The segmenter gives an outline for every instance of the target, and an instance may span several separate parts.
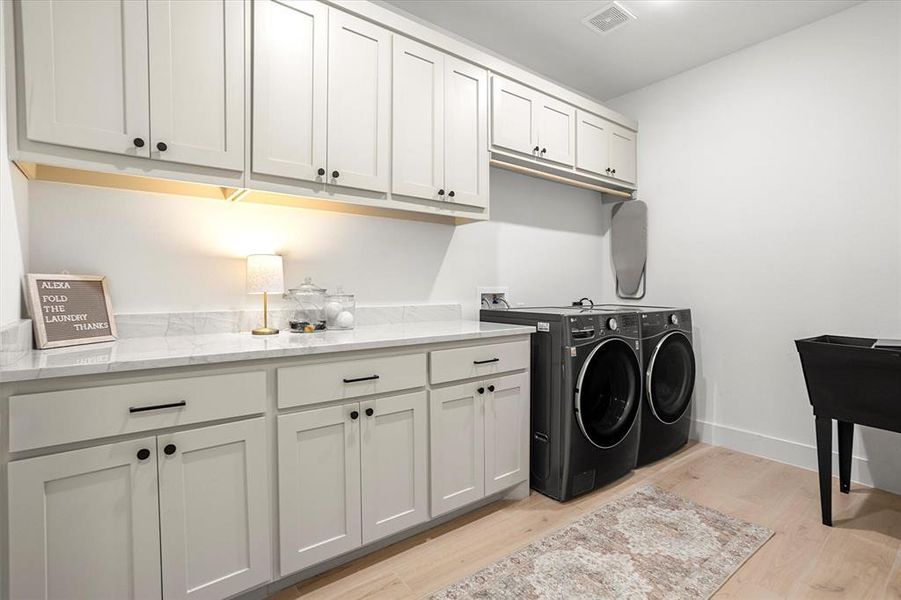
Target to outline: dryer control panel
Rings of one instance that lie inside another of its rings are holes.
[[[638,338],[640,329],[638,315],[631,313],[592,313],[569,316],[569,329],[571,337],[574,343],[592,340],[615,335],[628,338]]]

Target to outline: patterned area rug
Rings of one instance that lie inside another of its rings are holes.
[[[519,550],[505,558],[432,596],[436,600],[467,599],[528,599],[667,598],[708,598],[721,587],[732,574],[774,534],[771,530],[739,520],[655,487],[649,484],[609,503],[558,531]]]

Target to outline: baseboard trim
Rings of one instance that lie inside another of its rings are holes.
[[[694,419],[691,429],[691,438],[714,446],[723,447],[813,471],[817,470],[816,448],[812,445],[780,438],[729,426]],[[901,470],[881,473],[875,477],[868,458],[853,455],[851,477],[853,482],[901,495]],[[833,473],[835,477],[838,473],[838,455],[834,444],[833,455]]]

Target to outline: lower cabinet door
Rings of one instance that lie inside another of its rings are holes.
[[[368,543],[428,520],[428,494],[427,475],[428,437],[427,399],[425,391],[416,393],[361,402],[362,528],[362,543]]]
[[[120,599],[160,599],[161,587],[156,438],[149,437],[135,440],[14,462],[8,465],[9,502],[10,598],[35,600],[56,598],[77,599],[113,598]]]
[[[431,470],[431,516],[435,517],[482,498],[485,492],[484,461],[484,395],[486,391],[483,383],[469,383],[430,391],[430,448]]]
[[[278,416],[279,529],[280,535],[280,571],[282,576],[361,546],[360,461],[360,407],[357,402]]]
[[[271,570],[269,503],[269,485],[264,418],[246,420],[158,436],[159,492],[163,577],[163,598],[218,599],[230,596],[270,580]]]
[[[490,380],[486,380],[485,411],[485,494],[489,495],[526,480],[529,476],[529,444],[530,406],[529,377],[528,372]]]

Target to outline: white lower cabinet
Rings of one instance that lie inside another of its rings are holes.
[[[127,441],[9,463],[10,569],[10,597],[31,599],[154,598],[224,598],[270,580],[269,525],[269,495],[263,418]]]
[[[427,405],[425,391],[282,415],[278,417],[279,522],[281,546],[281,574],[286,575],[427,520]]]
[[[494,379],[487,382],[485,400],[485,494],[489,495],[507,488],[529,478],[530,381],[528,372]]]

